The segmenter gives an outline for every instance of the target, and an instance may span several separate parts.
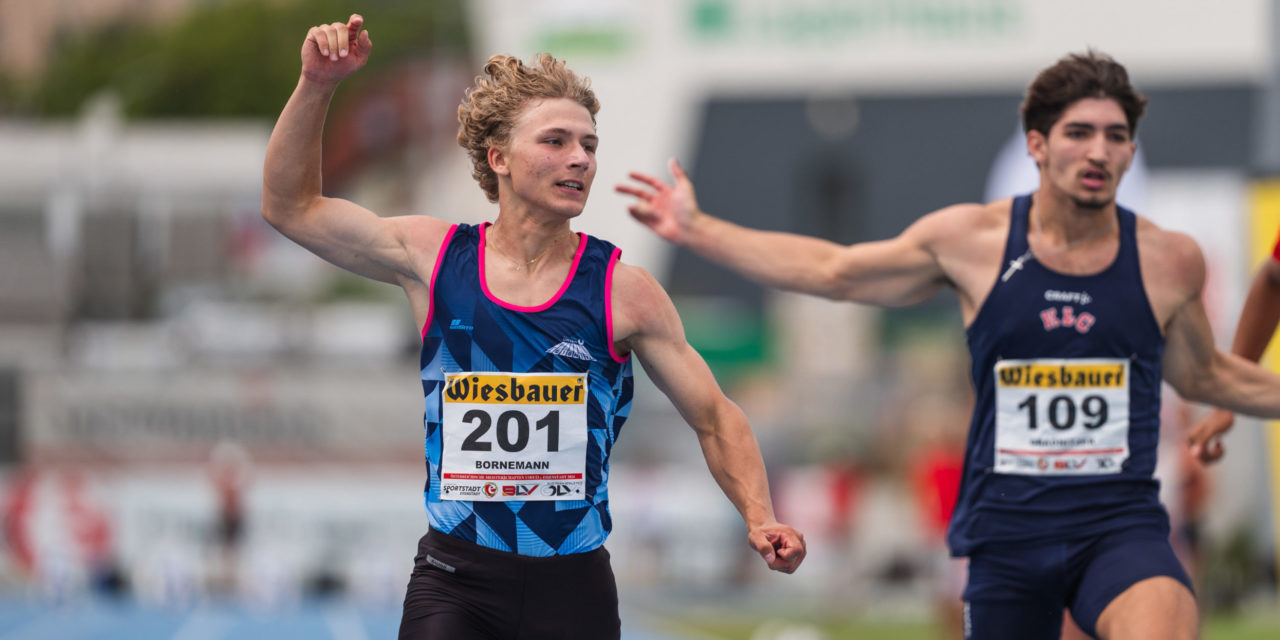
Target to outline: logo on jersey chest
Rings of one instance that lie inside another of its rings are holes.
[[[586,347],[583,340],[575,338],[566,338],[559,343],[546,350],[546,353],[571,358],[588,361],[595,361],[595,359]]]
[[[1089,305],[1094,299],[1087,291],[1066,291],[1049,289],[1044,292],[1044,300],[1051,303],[1071,303],[1050,306],[1040,311],[1039,316],[1045,332],[1060,329],[1073,329],[1079,333],[1084,334],[1089,332],[1096,322],[1096,317],[1087,311],[1080,311],[1076,308]]]
[[[1096,323],[1096,317],[1088,312],[1077,312],[1070,304],[1059,307],[1050,307],[1040,311],[1040,319],[1045,331],[1051,331],[1059,329],[1073,329],[1081,334],[1087,334]]]

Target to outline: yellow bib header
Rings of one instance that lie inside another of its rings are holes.
[[[487,374],[465,373],[446,376],[446,388],[444,392],[444,403],[545,405],[552,404],[583,404],[585,400],[585,374],[566,374],[536,375],[503,373]]]
[[[1000,363],[996,365],[997,375],[997,384],[1002,387],[1059,388],[1067,389],[1078,388],[1120,388],[1125,386],[1125,367],[1124,363],[1114,364],[1070,364]]]

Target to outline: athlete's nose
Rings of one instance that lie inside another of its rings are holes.
[[[591,165],[591,157],[584,146],[580,144],[574,144],[569,160],[571,168],[575,168],[588,169]]]
[[[1087,159],[1098,164],[1105,164],[1110,152],[1110,148],[1105,135],[1098,134],[1092,137],[1087,149]]]

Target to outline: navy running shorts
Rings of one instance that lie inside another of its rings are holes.
[[[608,552],[602,547],[584,553],[546,557],[532,557],[488,548],[433,530],[422,538],[406,593],[399,640],[564,640],[568,638],[619,640],[621,631],[617,590]]]
[[[1060,636],[1064,609],[1069,609],[1074,620],[1082,630],[1096,638],[1096,620],[1110,602],[1131,586],[1145,579],[1160,576],[1173,577],[1194,593],[1191,583],[1173,550],[1167,532],[1158,527],[1130,529],[1065,541],[1026,546],[1004,545],[985,548],[969,557],[969,581],[964,592],[965,638],[988,640],[1057,640]]]

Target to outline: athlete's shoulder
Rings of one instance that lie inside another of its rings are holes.
[[[1200,247],[1194,238],[1183,232],[1163,228],[1145,216],[1135,214],[1135,230],[1139,251],[1145,253],[1154,253],[1179,262],[1203,263],[1203,257]]]
[[[947,206],[927,214],[912,224],[904,234],[916,244],[943,258],[948,256],[993,253],[997,259],[1009,225],[1010,202],[1005,200],[991,203],[966,203]]]
[[[1011,208],[1011,200],[1006,199],[987,203],[965,203],[955,204],[938,209],[923,216],[917,223],[922,229],[949,236],[956,233],[967,235],[979,231],[1007,226]]]
[[[611,286],[614,300],[643,305],[653,300],[655,296],[666,297],[666,293],[662,286],[648,270],[640,266],[628,264],[619,259],[614,266]]]
[[[1189,234],[1163,228],[1144,216],[1136,215],[1135,233],[1144,280],[1186,288],[1187,293],[1197,293],[1202,289],[1206,274],[1206,267],[1203,254],[1197,242]]]
[[[669,335],[673,326],[679,327],[679,317],[669,296],[657,279],[646,269],[640,266],[627,264],[619,261],[613,269],[609,304],[611,308],[615,341],[625,343],[638,335]]]

